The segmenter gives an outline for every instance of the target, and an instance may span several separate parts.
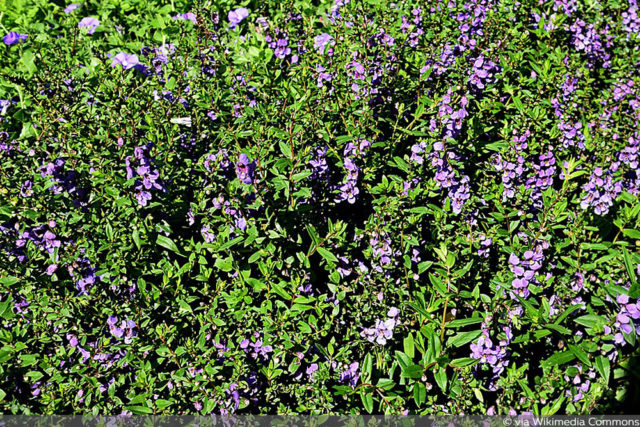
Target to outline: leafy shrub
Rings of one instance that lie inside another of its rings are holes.
[[[0,406],[5,413],[502,413],[577,413],[622,411],[635,397],[638,368],[635,357],[640,326],[640,218],[638,158],[640,107],[640,19],[636,0],[416,2],[369,0],[171,3],[110,0],[73,6],[24,0],[3,8],[0,53]]]

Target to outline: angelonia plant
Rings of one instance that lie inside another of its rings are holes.
[[[0,336],[0,412],[6,414],[525,414],[621,413],[639,400],[640,266],[640,13],[637,0],[435,0],[431,2],[375,0],[181,1],[104,0],[70,4],[45,0],[0,1]]]

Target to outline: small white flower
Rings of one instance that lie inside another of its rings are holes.
[[[189,117],[185,117],[181,118],[173,118],[169,121],[174,124],[184,125],[188,127],[191,127],[192,125],[191,118]]]

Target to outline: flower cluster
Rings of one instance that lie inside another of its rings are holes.
[[[610,170],[605,172],[601,167],[595,167],[589,180],[582,188],[586,194],[581,200],[580,205],[582,209],[594,208],[594,212],[598,215],[605,215],[613,205],[613,202],[622,191],[622,185],[620,181],[613,178],[613,173],[617,168],[617,163],[611,165]]]
[[[496,390],[497,386],[495,381],[504,371],[509,364],[509,356],[508,347],[514,337],[510,327],[504,327],[504,338],[499,340],[495,343],[491,338],[489,330],[489,323],[490,319],[486,319],[482,324],[482,333],[478,341],[470,346],[472,352],[471,357],[478,360],[482,364],[487,364],[491,367],[492,373],[492,377],[489,383],[489,390]]]
[[[576,50],[585,54],[587,58],[587,67],[594,67],[598,64],[605,68],[610,67],[610,55],[606,50],[611,46],[610,37],[607,37],[607,29],[602,29],[601,31],[597,31],[594,24],[589,24],[578,18],[569,28],[572,35],[572,39],[573,45]]]
[[[85,17],[79,22],[78,27],[86,29],[88,34],[90,35],[94,33],[97,27],[100,26],[100,21],[97,19],[93,17]]]
[[[256,333],[254,336],[257,338],[255,342],[252,342],[247,339],[242,340],[240,343],[240,347],[244,352],[248,354],[254,359],[266,360],[269,358],[269,354],[273,351],[272,345],[263,345],[263,341],[259,337],[260,335]]]
[[[353,388],[356,387],[360,378],[359,367],[359,362],[354,362],[349,365],[347,369],[341,372],[339,376],[339,380],[341,383],[346,384]]]
[[[532,168],[533,174],[529,176],[525,183],[525,188],[530,189],[531,193],[532,206],[537,209],[543,209],[542,192],[549,188],[553,185],[556,172],[555,159],[553,152],[549,151],[546,153],[538,156],[537,162],[533,163]]]
[[[469,80],[469,84],[477,91],[482,91],[488,85],[495,82],[495,76],[500,73],[500,69],[496,64],[489,60],[486,60],[482,55],[474,61]]]
[[[154,166],[154,160],[150,155],[153,145],[151,142],[143,146],[139,146],[134,149],[134,156],[127,156],[125,159],[127,179],[135,179],[134,188],[136,192],[135,196],[138,201],[139,205],[144,207],[152,198],[151,190],[156,190],[167,191],[161,183],[159,179],[159,171]]]
[[[343,166],[347,173],[347,174],[342,184],[337,187],[339,194],[336,199],[336,202],[346,201],[351,204],[354,204],[358,197],[359,191],[358,185],[359,169],[355,161],[355,160],[363,158],[371,144],[368,140],[359,140],[356,144],[352,143],[348,143],[344,150],[344,157]]]
[[[542,263],[544,259],[544,255],[540,249],[537,247],[535,251],[529,250],[524,253],[522,261],[513,252],[509,258],[510,269],[516,277],[511,284],[514,289],[516,295],[526,299],[529,295],[528,284],[537,282],[535,276],[538,271],[542,267]]]
[[[254,182],[255,168],[256,162],[250,160],[246,154],[242,153],[239,157],[235,167],[237,176],[240,181],[246,184],[251,184]]]
[[[585,399],[585,394],[590,390],[591,382],[596,376],[595,370],[592,368],[585,372],[584,373],[582,364],[571,367],[577,372],[571,377],[566,374],[564,378],[567,383],[569,383],[573,386],[565,392],[565,396],[570,398],[575,402]]]
[[[368,340],[370,342],[375,342],[380,345],[385,345],[389,339],[393,338],[393,330],[397,324],[399,311],[397,308],[393,307],[388,311],[387,316],[390,318],[386,320],[377,320],[374,327],[370,328],[366,328],[361,332],[361,336]]]
[[[640,334],[640,299],[637,299],[636,302],[630,302],[629,296],[625,294],[621,294],[616,297],[616,301],[620,307],[619,311],[615,317],[614,327],[618,331],[614,335],[615,344],[624,345],[625,341],[623,334]]]
[[[112,336],[119,339],[123,339],[125,344],[130,344],[137,335],[136,325],[134,321],[130,320],[131,319],[122,320],[119,327],[117,326],[118,322],[118,318],[115,316],[109,316],[107,320],[107,325]]]

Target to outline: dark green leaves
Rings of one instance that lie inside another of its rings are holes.
[[[158,245],[167,249],[176,254],[181,255],[180,251],[174,241],[168,237],[162,235],[158,235],[156,242]]]
[[[543,361],[542,360],[542,365],[548,367],[552,367],[557,365],[561,365],[569,362],[575,359],[576,356],[570,351],[560,352],[556,353]]]
[[[317,251],[326,261],[334,263],[338,263],[338,258],[334,255],[329,251],[321,247],[317,247]]]
[[[623,247],[623,258],[625,267],[631,281],[631,286],[629,290],[629,296],[632,298],[640,298],[640,283],[638,283],[633,266],[630,255],[626,248]]]

